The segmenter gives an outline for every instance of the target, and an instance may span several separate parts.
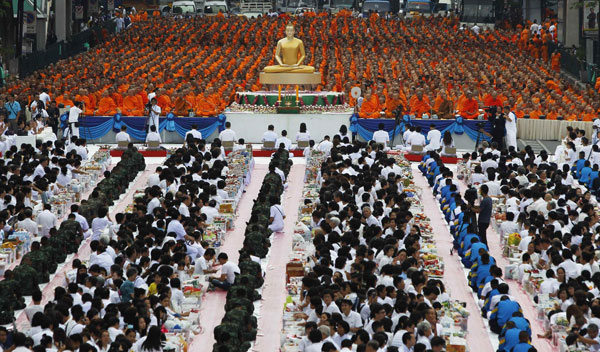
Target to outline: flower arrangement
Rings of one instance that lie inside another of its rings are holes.
[[[521,240],[521,238],[520,234],[515,232],[515,233],[510,234],[508,237],[508,244],[512,246],[518,246]]]

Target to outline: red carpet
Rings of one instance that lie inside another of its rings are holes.
[[[167,155],[167,151],[165,150],[139,150],[140,153],[145,157],[166,157]],[[115,149],[111,149],[110,153],[111,157],[121,157],[123,153],[123,150]]]
[[[276,151],[274,150],[253,149],[253,157],[271,157],[271,155]],[[294,157],[303,157],[303,150],[299,149],[294,149],[289,151],[292,153]],[[227,155],[231,152],[230,151],[226,151],[226,155]]]
[[[413,154],[406,153],[405,155],[406,159],[412,162],[420,162],[422,159],[423,155]],[[455,164],[459,161],[457,157],[448,157],[442,156],[442,161],[446,164]]]

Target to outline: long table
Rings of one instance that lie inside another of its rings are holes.
[[[319,143],[326,135],[332,136],[338,133],[341,125],[345,125],[350,128],[352,124],[358,129],[358,138],[365,139],[378,129],[378,123],[384,123],[386,130],[393,136],[392,132],[397,123],[392,119],[362,119],[353,117],[353,112],[312,114],[267,114],[248,112],[226,112],[219,118],[175,117],[171,120],[163,117],[160,120],[163,143],[182,143],[184,134],[192,124],[197,124],[204,137],[209,141],[216,138],[225,121],[229,121],[238,138],[244,138],[246,143],[262,143],[261,139],[268,125],[274,125],[276,133],[280,134],[282,130],[286,130],[289,138],[293,141],[301,123],[305,123],[312,139]],[[115,128],[125,123],[134,141],[141,141],[145,136],[143,129],[146,117],[122,117],[117,125],[113,116],[97,117],[85,117],[80,130],[81,135],[98,143],[115,143]],[[561,140],[566,134],[566,127],[570,126],[585,130],[588,137],[592,135],[592,122],[524,119],[518,119],[517,138],[527,140]],[[465,130],[463,134],[452,134],[458,149],[468,149],[472,148],[476,133],[475,131],[477,122],[483,122],[486,131],[491,131],[491,124],[487,121],[464,120],[459,124]],[[422,127],[422,133],[427,134],[432,123],[437,129],[443,130],[457,121],[451,120],[413,119],[410,124]],[[395,145],[400,142],[399,134],[396,133]]]

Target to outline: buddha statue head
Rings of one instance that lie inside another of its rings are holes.
[[[287,39],[293,39],[295,34],[295,28],[293,24],[291,23],[289,23],[286,25],[285,32]]]

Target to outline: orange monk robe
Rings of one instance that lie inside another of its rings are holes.
[[[565,118],[565,120],[570,121],[577,121],[577,115],[573,113],[574,114],[568,114]]]
[[[196,115],[201,116],[208,116],[208,117],[216,115],[217,107],[213,104],[211,100],[206,97],[202,94],[200,94],[196,97],[195,102],[195,109]]]
[[[529,114],[530,119],[539,119],[540,116],[543,115],[541,111],[539,110],[533,110],[535,111],[531,111]]]
[[[143,106],[140,102],[141,101],[136,98],[136,96],[126,96],[124,99],[122,107],[122,111],[123,115],[128,116],[142,116],[144,115],[144,111]]]
[[[438,111],[440,106],[444,100],[440,95],[437,95],[434,101],[433,109],[434,111]]]
[[[379,99],[374,93],[369,100],[365,99],[362,103],[360,110],[359,116],[362,118],[376,118],[380,117],[380,113],[382,109],[379,105]]]
[[[551,66],[552,70],[556,72],[560,72],[560,53],[556,53],[552,55],[551,60]]]
[[[173,105],[169,96],[167,95],[161,95],[157,97],[157,103],[158,105],[164,113],[167,113],[171,111],[173,107]]]
[[[91,111],[95,110],[97,105],[97,99],[95,94],[89,94],[88,96],[89,102],[89,106],[86,107]]]
[[[178,97],[175,101],[173,112],[176,116],[188,116],[189,112],[189,110],[193,108],[192,107],[185,97]]]
[[[549,120],[556,120],[558,116],[559,116],[557,112],[550,112],[546,115],[546,119]]]
[[[113,93],[111,96],[113,99],[115,103],[118,107],[121,107],[123,104],[123,98],[121,94],[117,93]]]
[[[591,113],[584,113],[582,117],[582,121],[591,122],[596,116],[595,114]]]
[[[491,106],[501,107],[504,105],[503,104],[502,100],[497,97],[496,98],[492,98],[492,96],[488,94],[486,94],[483,99],[485,107],[493,107]]]
[[[385,116],[388,118],[393,118],[395,117],[394,112],[398,107],[402,105],[402,103],[401,99],[393,99],[390,95],[386,100],[386,111]]]
[[[476,119],[479,115],[479,106],[476,100],[472,98],[468,99],[465,99],[462,104],[460,109],[459,110],[460,115],[465,118],[468,119]]]
[[[94,107],[91,107],[90,100],[88,96],[84,95],[77,95],[75,99],[78,101],[83,102],[86,109],[91,109]]]
[[[597,91],[600,92],[600,77],[597,77],[596,79],[595,86],[594,86]]]
[[[127,84],[123,84],[119,86],[117,91],[122,94],[127,92],[130,86]]]
[[[419,97],[414,96],[411,100],[410,109],[410,113],[415,115],[416,117],[420,117],[425,113],[429,114],[431,111],[431,106],[427,97],[423,96],[422,99],[417,98]]]
[[[519,110],[515,109],[514,112],[518,119],[520,119],[524,118],[525,114],[526,113],[522,110]]]
[[[105,97],[104,97],[99,101],[97,110],[96,115],[101,116],[113,115],[116,114],[117,105],[116,104],[113,99],[109,96]]]

